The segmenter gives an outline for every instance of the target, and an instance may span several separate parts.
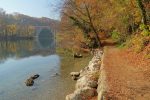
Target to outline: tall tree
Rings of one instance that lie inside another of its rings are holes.
[[[73,25],[78,26],[82,31],[83,29],[83,31],[86,36],[90,34],[89,33],[93,32],[94,34],[95,40],[96,38],[96,42],[100,48],[101,44],[101,42],[98,36],[98,34],[99,30],[95,24],[96,20],[99,20],[95,17],[97,16],[97,12],[94,10],[98,8],[94,8],[97,7],[97,3],[95,3],[99,1],[95,0],[94,1],[88,0],[74,0],[76,1],[72,0],[66,0],[63,11],[63,14],[70,18],[72,20],[73,24]]]

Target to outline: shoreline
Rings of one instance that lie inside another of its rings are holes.
[[[73,78],[77,80],[75,87],[75,91],[72,93],[66,96],[66,100],[91,100],[98,97],[99,93],[100,92],[96,89],[100,89],[98,88],[102,86],[99,86],[100,77],[99,79],[100,76],[101,64],[103,53],[103,51],[99,50],[95,50],[93,57],[90,61],[87,67],[84,67],[84,68],[79,71],[81,72],[74,72],[70,73]]]
[[[110,99],[110,98],[114,100],[119,99],[127,99],[129,98],[142,99],[146,100],[150,98],[149,93],[149,89],[147,84],[149,84],[149,76],[148,78],[149,72],[148,74],[149,69],[148,64],[150,62],[147,62],[148,65],[143,66],[142,64],[138,66],[134,65],[131,61],[131,58],[132,60],[134,56],[130,57],[124,56],[122,55],[129,52],[127,52],[115,47],[104,47],[104,51],[96,50],[95,54],[89,63],[90,64],[79,72],[72,72],[71,75],[72,76],[77,78],[72,78],[77,80],[74,92],[66,96],[66,100],[105,100]],[[135,88],[136,90],[143,91],[140,93],[137,91],[132,91],[131,87],[132,88]],[[142,87],[148,87],[144,89]],[[126,59],[128,60],[123,60]],[[138,79],[139,81],[136,80]]]
[[[33,40],[35,38],[33,37],[0,37],[0,41],[10,41],[23,40]]]

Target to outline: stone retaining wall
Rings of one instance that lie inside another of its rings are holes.
[[[77,81],[75,88],[75,91],[73,93],[66,96],[66,100],[89,100],[93,98],[94,97],[98,96],[98,100],[102,100],[100,99],[103,98],[103,96],[102,96],[104,92],[105,88],[104,84],[106,83],[100,80],[106,80],[104,79],[106,78],[101,76],[105,74],[106,73],[102,70],[104,69],[101,67],[102,62],[102,58],[103,52],[100,50],[95,50],[94,55],[92,59],[89,63],[88,66],[83,69],[79,72],[72,72],[71,75],[75,81],[76,79]]]
[[[105,51],[104,51],[101,61],[100,75],[98,81],[98,86],[97,90],[98,96],[98,100],[106,100],[105,96],[106,94],[107,86],[106,79],[106,75],[104,67],[104,63],[103,60],[105,55]]]

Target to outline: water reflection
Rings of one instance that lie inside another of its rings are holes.
[[[55,52],[55,42],[53,38],[38,38],[40,39],[28,40],[20,40],[16,41],[18,40],[12,41],[0,41],[0,63],[1,63],[8,58],[22,58],[31,56],[36,55],[46,56],[47,55],[54,54]]]
[[[52,90],[51,92],[50,89],[54,89],[56,87],[53,85],[49,85],[51,84],[55,84],[58,82],[53,83],[54,81],[53,77],[50,76],[54,74],[54,73],[58,73],[60,68],[60,63],[59,56],[55,55],[55,42],[53,38],[47,38],[43,37],[41,38],[36,38],[33,40],[26,40],[4,41],[0,41],[0,91],[0,100],[50,100],[46,98],[50,98],[52,94],[53,95],[54,95]],[[41,76],[36,81],[33,87],[26,87],[25,83],[24,83],[27,78],[36,73],[37,73]],[[43,98],[45,99],[40,99]]]
[[[76,81],[71,80],[70,73],[70,72],[74,71],[78,71],[86,65],[86,63],[89,59],[86,55],[84,59],[73,59],[72,56],[64,54],[60,54],[61,56],[56,55],[52,55],[55,53],[55,43],[54,39],[50,38],[37,38],[34,40],[10,41],[1,41],[0,44],[0,100],[64,100],[66,95],[70,93],[74,90],[74,82]],[[37,73],[41,76],[36,80],[35,79],[35,83],[33,87],[27,87],[24,82],[30,76]],[[56,73],[60,74],[56,76],[55,73]]]

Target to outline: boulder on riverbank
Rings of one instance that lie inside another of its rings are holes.
[[[80,77],[72,76],[73,81],[74,80],[78,80],[79,78]]]
[[[72,94],[66,96],[66,100],[88,100],[95,96],[97,96],[97,94],[96,89],[94,89],[89,87],[86,87],[82,88],[75,90],[76,91]]]
[[[80,75],[80,72],[71,72],[70,75],[71,75],[73,80],[78,80]]]
[[[83,88],[87,86],[93,88],[97,88],[98,84],[97,85],[97,80],[93,79],[96,77],[93,73],[88,73],[88,74],[84,76],[77,80],[76,87],[75,85],[76,89]]]
[[[80,73],[81,72],[71,72],[70,75],[73,76],[79,77]]]

